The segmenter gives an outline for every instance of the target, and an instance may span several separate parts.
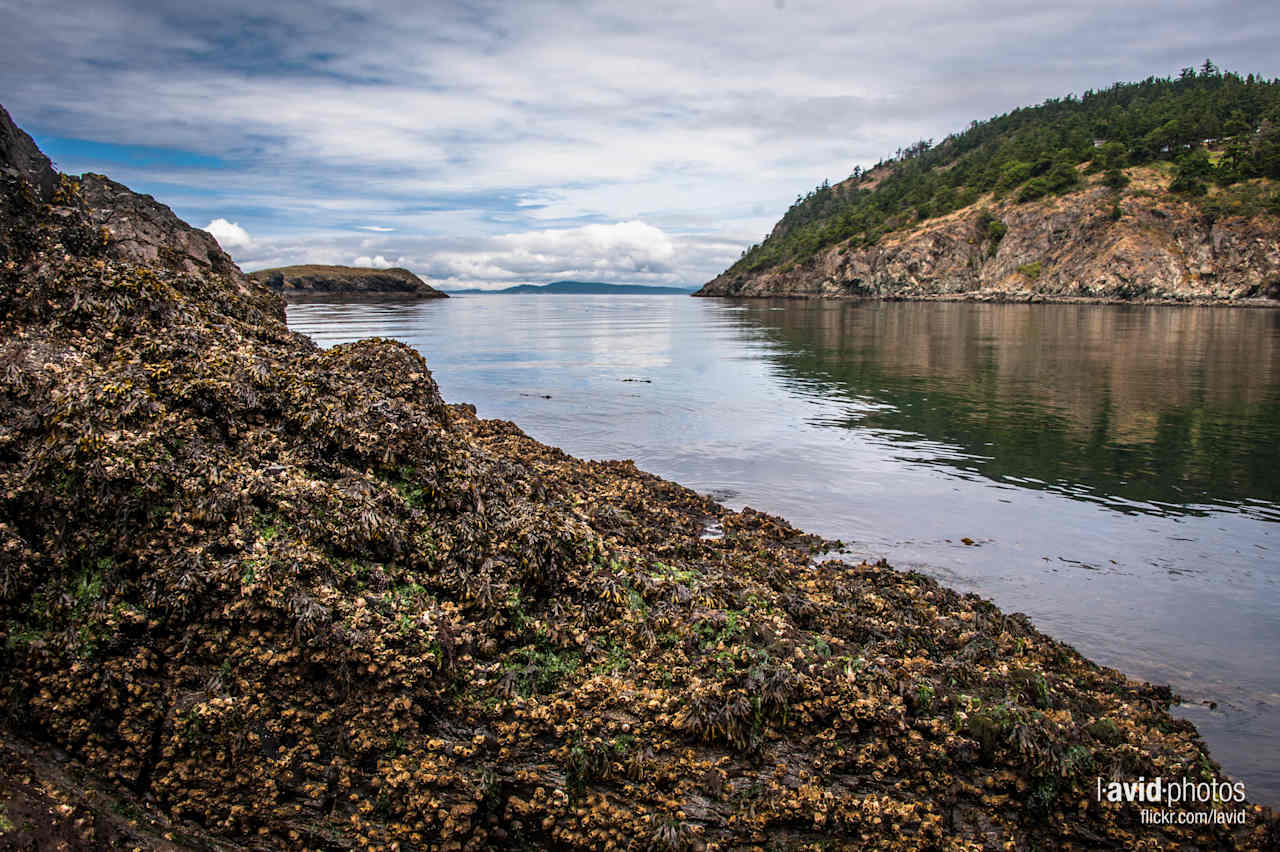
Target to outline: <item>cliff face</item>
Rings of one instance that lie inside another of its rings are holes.
[[[916,298],[970,298],[1000,300],[1069,299],[1280,304],[1280,219],[1272,213],[1216,218],[1204,214],[1195,203],[1166,192],[1162,172],[1148,168],[1131,170],[1134,183],[1121,196],[1096,182],[1070,195],[1029,203],[983,202],[927,222],[910,231],[887,234],[874,246],[855,249],[844,243],[821,251],[809,262],[753,273],[721,274],[694,295]],[[992,216],[1007,228],[1002,238],[992,238],[988,225]]]
[[[324,295],[365,296],[384,296],[418,298],[448,298],[446,294],[431,287],[407,269],[399,268],[380,269],[338,266],[301,265],[256,271],[251,276],[254,280],[287,297]]]

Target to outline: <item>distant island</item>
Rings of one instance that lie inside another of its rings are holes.
[[[496,290],[473,288],[446,291],[452,294],[520,294],[524,293],[539,294],[573,295],[687,295],[693,292],[695,288],[691,288],[571,281],[555,281],[544,285],[522,284]]]
[[[1210,303],[1280,306],[1280,257],[1274,249],[1280,236],[1280,81],[1222,71],[1208,62],[1173,79],[1153,78],[1052,100],[979,122],[938,142],[922,140],[866,171],[858,168],[844,181],[823,184],[797,200],[763,240],[695,294],[699,296]]]
[[[250,274],[251,279],[289,298],[328,297],[337,296],[361,298],[447,298],[447,294],[433,288],[407,269],[401,268],[378,269],[374,268],[320,265],[298,265],[260,270]]]

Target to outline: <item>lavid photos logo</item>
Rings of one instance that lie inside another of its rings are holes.
[[[1242,805],[1247,800],[1244,782],[1198,781],[1186,777],[1169,781],[1161,777],[1150,779],[1140,777],[1135,780],[1126,781],[1097,779],[1096,795],[1099,802],[1160,805],[1164,808],[1143,808],[1140,813],[1141,823],[1151,825],[1188,824],[1205,825],[1215,824],[1226,825],[1245,823],[1247,811],[1242,807],[1229,811],[1232,805]]]

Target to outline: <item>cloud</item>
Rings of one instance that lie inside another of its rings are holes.
[[[352,245],[360,249],[345,252],[335,244],[343,241],[343,236],[321,232],[301,236],[255,238],[253,249],[236,255],[236,260],[246,271],[304,263],[371,266],[380,260],[407,269],[443,288],[498,286],[565,279],[687,286],[709,279],[738,257],[747,241],[760,238],[755,230],[714,234],[672,232],[641,220],[616,223],[598,223],[565,228],[548,228],[491,235],[472,232],[464,235],[423,235],[417,232],[359,238]]]
[[[353,262],[353,265],[359,267],[367,267],[383,269],[390,268],[397,265],[381,255],[377,255],[373,257],[365,256],[356,257]]]
[[[246,263],[403,256],[418,269],[488,269],[515,276],[522,269],[597,268],[638,281],[668,274],[696,284],[761,236],[799,194],[923,138],[940,138],[970,122],[1052,97],[1179,70],[1211,56],[1222,68],[1279,75],[1280,3],[1242,0],[1224,15],[1219,4],[1178,0],[1127,3],[900,0],[851,4],[722,0],[710,3],[619,6],[602,0],[560,2],[375,4],[362,0],[283,0],[266,6],[235,0],[190,5],[172,0],[95,0],[93,16],[74,0],[8,0],[0,4],[0,30],[25,33],[0,52],[0,88],[11,115],[39,140],[60,137],[191,153],[145,164],[105,162],[83,147],[56,158],[68,172],[98,170],[162,200],[188,221],[227,221],[255,234],[251,246],[222,239]],[[674,253],[665,258],[640,236],[625,244],[580,230],[598,224],[619,241],[634,221],[664,233]]]
[[[223,249],[227,251],[237,248],[247,249],[252,247],[253,241],[247,231],[237,223],[230,222],[224,218],[216,218],[203,228],[213,235]]]
[[[470,251],[443,251],[434,255],[431,264],[432,277],[466,280],[485,280],[544,279],[584,277],[614,281],[668,276],[675,272],[677,250],[670,237],[660,229],[640,221],[628,221],[614,224],[595,224],[569,229],[548,229],[502,235],[491,239],[488,246]]]

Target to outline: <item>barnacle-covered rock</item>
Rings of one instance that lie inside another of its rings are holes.
[[[1255,808],[1242,826],[1140,826],[1137,809],[1095,801],[1095,778],[1222,777],[1192,727],[1169,716],[1169,692],[1126,680],[973,595],[961,596],[918,574],[819,558],[825,543],[759,511],[735,512],[623,462],[584,462],[528,438],[513,423],[479,420],[470,406],[446,406],[422,357],[399,342],[368,340],[323,351],[285,327],[277,298],[231,269],[137,262],[105,239],[76,248],[66,237],[95,227],[63,181],[47,199],[22,168],[6,166],[4,262],[0,264],[0,689],[4,844],[345,849],[577,848],[582,849],[1267,847],[1277,839],[1274,817]]]

